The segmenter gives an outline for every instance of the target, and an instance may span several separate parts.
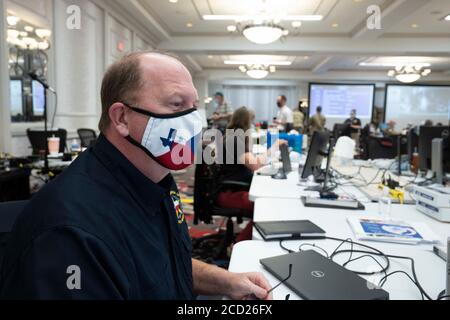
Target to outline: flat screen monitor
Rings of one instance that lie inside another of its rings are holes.
[[[420,159],[419,168],[426,170],[431,170],[432,156],[432,141],[437,138],[441,138],[444,139],[444,161],[447,161],[450,156],[449,144],[450,134],[450,126],[434,127],[429,127],[421,126],[418,137],[419,135],[418,151]]]
[[[38,81],[34,80],[32,82],[32,104],[33,116],[36,117],[40,117],[44,116],[45,100],[45,93],[46,95],[45,88]]]
[[[20,116],[24,114],[23,107],[23,81],[20,79],[11,79],[10,82],[10,104],[11,116],[13,117]]]
[[[322,113],[327,119],[326,127],[331,131],[335,124],[340,124],[350,117],[350,113],[354,108],[357,112],[357,116],[361,121],[363,126],[371,122],[374,106],[375,88],[375,84],[329,84],[311,83],[309,95],[309,116],[314,115],[318,106],[322,106]]]
[[[450,116],[450,86],[426,85],[387,85],[386,90],[386,99],[385,103],[386,113],[386,122],[395,121],[397,131],[405,128],[410,124],[417,126],[422,124],[426,120],[432,120],[434,124],[441,123],[447,126]]]
[[[327,148],[328,146],[330,135],[328,132],[320,132],[316,131],[313,135],[307,158],[302,174],[302,179],[308,179],[312,175],[316,178],[321,175],[322,171],[321,170],[323,160],[326,155],[327,157],[328,150]]]

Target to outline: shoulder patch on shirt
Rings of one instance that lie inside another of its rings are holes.
[[[176,215],[178,223],[178,224],[182,225],[185,220],[185,216],[183,211],[180,197],[179,193],[175,191],[171,191],[170,194],[171,198],[173,202]]]

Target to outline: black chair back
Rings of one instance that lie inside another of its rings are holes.
[[[92,129],[79,129],[77,130],[81,143],[81,147],[86,148],[87,148],[96,141],[97,137],[96,131]]]
[[[49,130],[46,135],[44,130],[40,129],[39,130],[31,129],[27,129],[27,135],[33,151],[33,155],[40,155],[45,154],[47,147],[47,139],[52,137],[56,137],[60,138],[60,148],[59,152],[64,153],[66,146],[67,134],[67,130],[63,129],[53,130]]]
[[[369,137],[368,140],[367,150],[368,158],[373,160],[376,159],[394,159],[397,154],[396,144],[394,140],[389,137],[381,138],[373,137]]]

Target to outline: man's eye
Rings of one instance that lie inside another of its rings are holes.
[[[172,105],[178,108],[178,107],[182,107],[183,105],[183,103],[181,102],[174,102],[176,103],[172,103]]]

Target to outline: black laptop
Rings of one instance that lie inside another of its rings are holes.
[[[284,221],[262,222],[255,222],[254,225],[255,229],[259,232],[265,241],[277,240],[300,239],[323,239],[326,235],[325,231],[310,221],[308,220],[299,220],[297,221]]]
[[[389,300],[389,293],[381,289],[377,289],[370,283],[361,277],[319,254],[315,251],[302,251],[304,252],[290,254],[261,260],[260,263],[273,275],[282,282],[289,274],[289,265],[292,264],[292,272],[291,276],[285,283],[288,287],[305,300]]]

